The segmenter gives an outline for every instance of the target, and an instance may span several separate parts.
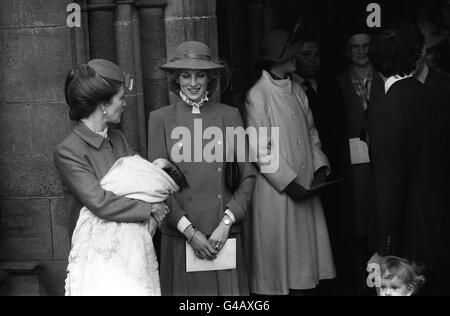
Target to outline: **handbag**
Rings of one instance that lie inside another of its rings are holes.
[[[241,177],[239,167],[239,163],[235,161],[233,162],[226,162],[225,167],[225,183],[228,190],[232,193],[236,191],[240,184]]]

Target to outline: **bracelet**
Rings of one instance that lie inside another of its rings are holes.
[[[196,232],[197,232],[197,229],[195,228],[193,228],[193,232],[189,239],[187,241],[189,245],[192,241],[194,237]]]

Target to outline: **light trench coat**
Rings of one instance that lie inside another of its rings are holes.
[[[258,174],[250,212],[248,234],[247,238],[250,256],[250,289],[252,293],[268,295],[288,295],[290,290],[302,290],[315,288],[321,279],[334,279],[335,272],[328,232],[320,197],[314,197],[301,202],[295,202],[282,192],[290,182],[294,180],[306,188],[310,188],[316,171],[323,167],[330,168],[328,160],[321,150],[321,144],[308,103],[306,96],[300,85],[290,80],[275,80],[264,70],[262,77],[248,93],[246,103],[246,122],[248,127],[279,127],[279,169],[275,172]],[[270,132],[268,139],[259,138],[256,144],[252,139],[250,146],[253,154],[258,154],[260,167],[275,146],[271,141]]]

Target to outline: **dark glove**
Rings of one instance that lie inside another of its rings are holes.
[[[291,182],[286,188],[284,191],[290,198],[297,202],[303,201],[304,200],[310,197],[311,195],[304,187],[299,184],[295,182]]]
[[[326,167],[322,167],[315,173],[314,178],[311,185],[312,188],[318,185],[320,185],[326,182],[327,176],[327,169]]]

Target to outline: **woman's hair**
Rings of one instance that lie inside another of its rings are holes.
[[[112,97],[118,93],[123,83],[97,75],[94,69],[85,64],[82,64],[71,70],[69,72],[66,77],[65,88],[65,95],[66,101],[69,107],[69,115],[71,120],[77,121],[88,116],[93,113],[99,104],[104,103],[109,103]]]
[[[416,25],[408,23],[403,24],[387,28],[381,30],[373,37],[369,56],[374,67],[387,78],[396,75],[404,76],[411,74],[416,68],[418,62],[422,56],[424,44],[424,36]]]
[[[221,76],[222,75],[220,70],[203,70],[191,69],[193,70],[185,69],[175,69],[167,71],[169,82],[169,90],[178,95],[180,91],[180,86],[179,79],[180,75],[184,72],[205,72],[207,76],[208,80],[207,89],[209,96],[213,95],[218,87]]]
[[[408,289],[413,290],[415,293],[425,282],[425,278],[422,274],[424,270],[424,266],[415,263],[404,259],[393,256],[384,257],[380,265],[381,271],[381,278],[391,280],[396,277],[400,280],[406,285]]]

